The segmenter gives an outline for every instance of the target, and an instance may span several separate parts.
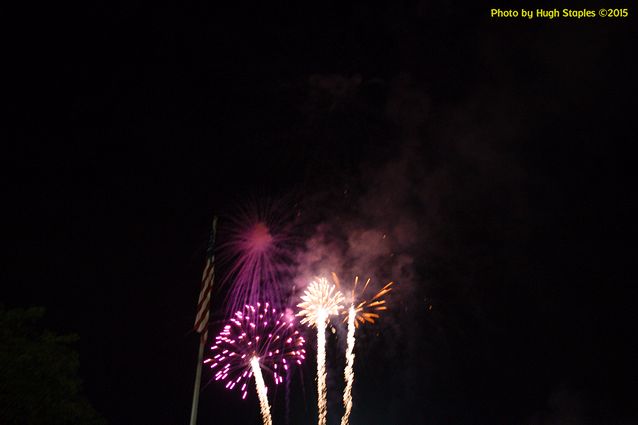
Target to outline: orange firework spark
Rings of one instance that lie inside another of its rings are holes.
[[[343,396],[344,413],[341,420],[341,425],[349,425],[349,417],[353,408],[352,390],[354,379],[354,367],[355,355],[354,351],[355,341],[355,329],[365,323],[375,323],[375,319],[379,318],[379,312],[387,309],[386,302],[382,297],[391,291],[394,282],[390,282],[368,300],[364,300],[363,297],[371,279],[367,279],[360,293],[357,293],[357,287],[359,283],[359,277],[356,275],[349,300],[350,308],[346,311],[341,313],[345,316],[343,321],[348,323],[348,330],[346,354],[346,366],[344,370],[344,374],[345,384]],[[332,277],[337,287],[340,287],[340,282],[338,276],[333,272]]]
[[[369,323],[374,324],[376,319],[380,317],[378,312],[387,310],[386,300],[381,298],[389,293],[393,289],[394,281],[388,283],[368,300],[362,299],[371,279],[367,279],[360,293],[357,294],[357,287],[359,283],[359,277],[356,275],[351,293],[351,300],[354,304],[357,300],[361,300],[355,307],[356,318],[355,323],[356,328],[365,323]],[[336,273],[332,272],[332,278],[339,289],[340,281]],[[345,316],[343,320],[345,322],[347,321],[348,311],[342,311],[341,314]]]

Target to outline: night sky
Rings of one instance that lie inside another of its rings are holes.
[[[198,340],[192,329],[211,218],[218,213],[221,229],[242,206],[273,202],[294,225],[300,262],[315,250],[344,252],[356,267],[339,273],[370,274],[379,282],[397,280],[390,311],[379,325],[361,331],[351,424],[488,424],[531,425],[636,423],[635,314],[635,157],[629,153],[636,140],[635,19],[578,21],[498,21],[488,18],[490,4],[465,6],[432,1],[324,3],[227,8],[211,1],[93,2],[22,6],[6,16],[13,22],[4,41],[4,100],[10,124],[2,148],[2,304],[6,307],[45,306],[45,326],[61,333],[77,333],[84,393],[109,424],[185,424],[189,419]],[[256,397],[244,401],[213,381],[200,397],[200,424],[260,424]],[[313,354],[292,386],[290,424],[310,424],[316,421]],[[329,337],[329,423],[339,423],[343,360],[342,334]],[[285,424],[284,393],[277,390],[274,422]],[[221,297],[213,297],[214,320],[221,319]],[[375,246],[375,234],[389,234],[387,245]],[[362,248],[380,248],[378,261]]]

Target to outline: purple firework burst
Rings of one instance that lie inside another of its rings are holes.
[[[225,272],[221,282],[230,284],[226,302],[226,312],[231,315],[245,304],[254,305],[260,300],[269,299],[274,306],[281,306],[281,301],[286,297],[280,283],[289,269],[291,262],[291,247],[294,241],[289,230],[289,211],[282,211],[271,204],[256,204],[242,209],[230,218],[227,226],[220,227],[219,259],[224,265]]]
[[[258,302],[255,306],[247,305],[241,310],[236,312],[217,337],[212,348],[212,357],[203,361],[216,371],[214,377],[215,381],[224,381],[227,389],[232,390],[237,387],[242,393],[242,398],[246,398],[249,381],[253,375],[251,368],[251,360],[257,356],[261,368],[266,376],[271,376],[275,384],[283,383],[283,378],[295,364],[300,364],[305,358],[304,338],[295,327],[294,317],[293,313],[279,312],[268,303],[262,304]]]

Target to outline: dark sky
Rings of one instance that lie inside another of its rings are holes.
[[[4,56],[5,96],[10,124],[2,155],[2,299],[6,307],[45,306],[50,329],[80,334],[81,374],[88,399],[113,424],[175,424],[188,422],[197,345],[192,326],[211,215],[230,214],[236,206],[254,199],[279,199],[309,216],[304,230],[318,223],[346,230],[345,222],[383,229],[396,222],[416,225],[409,242],[395,244],[412,261],[387,322],[361,338],[371,351],[358,357],[353,424],[635,424],[635,352],[628,349],[635,338],[634,275],[630,266],[635,255],[633,157],[628,153],[635,140],[635,19],[537,22],[490,20],[487,6],[464,6],[426,1],[390,2],[384,6],[336,2],[227,8],[208,1],[102,2],[31,5],[12,11]],[[200,424],[258,423],[258,406],[211,384],[202,392]],[[304,368],[304,386],[293,384],[291,423],[315,422],[312,362]],[[334,366],[331,423],[337,422],[340,366]],[[283,424],[282,395],[277,395],[276,421]],[[329,358],[338,365],[342,356],[334,349]],[[379,214],[358,208],[378,204]]]

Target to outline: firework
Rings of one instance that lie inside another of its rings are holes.
[[[357,288],[359,281],[358,275],[355,279],[350,298],[351,304],[347,312],[344,312],[348,326],[346,356],[346,366],[344,370],[344,379],[346,384],[343,395],[344,413],[341,420],[341,425],[348,425],[353,403],[352,400],[352,389],[354,381],[354,364],[355,356],[354,352],[355,340],[355,328],[364,323],[374,323],[379,317],[379,311],[387,310],[385,300],[381,298],[392,290],[393,281],[387,284],[369,300],[359,301],[357,305],[357,299],[362,298],[370,282],[369,277],[357,298]],[[335,273],[332,273],[333,279],[338,286],[340,283],[338,277]]]
[[[359,282],[359,277],[356,275],[350,296],[350,301],[355,307],[355,327],[357,328],[361,325],[367,323],[374,324],[376,319],[380,317],[379,312],[387,310],[386,300],[381,298],[393,290],[394,282],[389,282],[380,290],[376,293],[368,300],[363,299],[371,279],[367,279],[361,291],[357,294],[357,289]],[[331,274],[337,286],[341,286],[338,276],[334,273]],[[344,311],[341,313],[346,316],[343,321],[348,322],[348,312]]]
[[[301,322],[317,328],[317,380],[318,402],[318,425],[325,425],[327,420],[327,401],[325,347],[326,342],[325,335],[325,329],[328,323],[330,316],[337,315],[342,307],[341,303],[344,299],[341,291],[335,291],[335,286],[328,283],[324,277],[316,281],[312,281],[301,298],[303,302],[297,305],[302,310],[296,315],[304,317]]]
[[[354,362],[355,356],[354,352],[355,336],[355,324],[356,312],[355,307],[351,305],[348,311],[348,328],[347,339],[346,366],[344,372],[344,378],[346,382],[346,385],[344,389],[343,402],[345,411],[341,421],[341,425],[347,425],[352,408],[352,388],[354,380]]]
[[[278,215],[274,213],[274,207],[259,205],[242,210],[234,216],[227,225],[223,227],[220,236],[219,254],[220,262],[227,265],[226,271],[221,282],[230,284],[225,306],[228,314],[232,314],[246,304],[255,305],[259,300],[268,299],[274,306],[280,306],[283,297],[280,282],[288,268],[290,253],[291,238],[285,224],[285,214]]]
[[[256,389],[260,403],[260,407],[262,415],[262,418],[264,425],[272,425],[272,419],[270,413],[270,408],[267,397],[267,388],[264,381],[258,357],[253,357],[250,362],[251,368],[255,378]]]
[[[223,382],[228,390],[239,389],[244,400],[248,394],[248,382],[254,375],[264,424],[271,423],[268,402],[266,395],[267,389],[262,374],[262,370],[270,376],[275,384],[283,383],[284,378],[295,364],[301,364],[305,357],[304,339],[295,328],[294,318],[291,312],[279,312],[268,303],[253,305],[247,305],[241,310],[236,312],[217,337],[211,349],[211,357],[203,361],[215,371],[214,380]]]

